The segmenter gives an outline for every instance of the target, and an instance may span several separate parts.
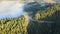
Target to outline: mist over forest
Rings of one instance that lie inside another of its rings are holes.
[[[42,0],[35,0],[35,1],[31,1],[31,0],[28,1],[27,0],[23,0],[23,1],[19,0],[18,1],[16,0],[16,1],[2,1],[0,2],[0,34],[60,34],[60,3],[59,2],[57,3],[57,1],[56,0],[53,1],[53,0],[48,0],[49,2],[45,2],[48,1],[46,0],[46,1],[44,0],[44,2],[42,3]],[[36,3],[35,1],[37,1]],[[38,2],[39,1],[39,2]],[[51,2],[51,3],[50,3]]]

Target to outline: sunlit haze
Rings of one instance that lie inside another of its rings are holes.
[[[20,3],[17,1],[4,1],[0,2],[0,19],[3,18],[10,17],[8,18],[12,17],[16,17],[22,14],[23,12],[23,5],[25,4]]]

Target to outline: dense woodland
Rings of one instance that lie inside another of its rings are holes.
[[[58,3],[51,3],[53,4],[48,3],[49,5],[45,7],[41,7],[40,6],[39,11],[37,7],[36,8],[32,8],[32,11],[34,13],[30,13],[31,11],[29,10],[25,12],[28,12],[19,17],[15,18],[9,18],[1,19],[0,22],[0,34],[60,34],[60,20],[59,22],[60,18],[60,4]],[[34,20],[29,19],[29,18],[32,14],[32,17],[30,17]],[[44,22],[42,23],[37,21],[44,21]],[[46,21],[48,21],[48,22],[45,22]],[[49,22],[50,21],[51,21],[53,22]],[[40,3],[40,5],[41,5],[41,4]],[[29,7],[29,9],[30,9],[30,8]]]

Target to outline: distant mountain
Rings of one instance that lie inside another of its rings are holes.
[[[26,3],[31,2],[38,2],[41,3],[39,2],[46,3],[54,3],[58,2],[59,4],[60,0],[19,0],[21,1],[25,1]]]

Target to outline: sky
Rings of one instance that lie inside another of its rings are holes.
[[[20,3],[17,1],[4,1],[0,2],[0,19],[7,18],[5,17],[9,18],[13,17],[12,18],[19,16],[23,14],[23,8],[24,4]]]
[[[23,13],[23,8],[24,4],[19,1],[21,0],[16,0],[15,2],[14,0],[12,1],[7,0],[9,1],[4,0],[6,1],[2,0],[3,1],[0,0],[0,19],[7,18],[5,17],[9,18],[13,17],[11,18],[17,17],[23,14],[24,12]],[[44,0],[43,2],[49,1],[49,2],[53,0]]]

